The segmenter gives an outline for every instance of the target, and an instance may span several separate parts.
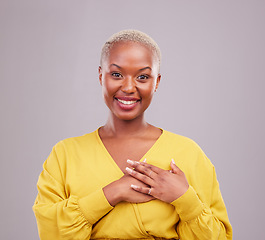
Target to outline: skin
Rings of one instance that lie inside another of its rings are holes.
[[[134,190],[146,194],[150,194],[155,198],[165,202],[170,203],[176,199],[182,196],[187,190],[189,186],[186,178],[184,173],[178,168],[173,159],[170,165],[171,165],[171,171],[166,171],[161,169],[157,167],[146,163],[127,160],[128,164],[134,169],[128,167],[127,170],[130,175],[143,182],[151,187],[139,186],[135,185],[131,186]]]
[[[138,203],[146,202],[155,199],[159,199],[169,203],[181,196],[186,192],[189,186],[184,173],[172,162],[171,165],[172,171],[167,171],[139,161],[152,146],[161,135],[161,130],[147,123],[144,118],[145,111],[149,106],[152,100],[153,96],[159,85],[161,77],[159,73],[159,67],[158,60],[151,50],[142,44],[131,42],[116,43],[111,49],[109,55],[103,58],[102,64],[99,68],[99,79],[102,89],[104,100],[109,109],[109,117],[106,124],[99,129],[99,134],[103,143],[117,165],[124,174],[120,179],[111,183],[103,188],[104,193],[109,203],[113,206],[123,201],[127,202]],[[126,161],[132,159],[137,161]],[[149,194],[150,187],[152,192]]]

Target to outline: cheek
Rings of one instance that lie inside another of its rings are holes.
[[[143,97],[150,98],[151,96],[151,99],[153,95],[155,90],[155,82],[151,82],[151,83],[144,85],[140,87],[139,88],[140,91],[143,96]]]
[[[114,94],[115,92],[116,87],[115,84],[114,84],[109,81],[104,81],[103,86],[102,84],[102,89],[104,96],[110,96]]]

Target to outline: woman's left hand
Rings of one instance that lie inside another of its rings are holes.
[[[155,166],[148,164],[144,162],[138,162],[130,160],[127,160],[127,162],[132,168],[127,167],[126,169],[129,174],[135,178],[150,186],[151,187],[143,187],[134,185],[130,186],[136,191],[140,192],[144,194],[148,194],[160,200],[165,202],[170,203],[177,199],[185,193],[188,189],[189,185],[184,173],[177,166],[172,158],[171,167],[172,170],[164,170]]]

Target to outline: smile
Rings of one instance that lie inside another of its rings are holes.
[[[125,105],[130,105],[136,103],[138,100],[131,101],[133,100],[129,101],[128,101],[116,98],[119,102]]]

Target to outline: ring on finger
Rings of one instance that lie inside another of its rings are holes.
[[[152,188],[149,188],[148,195],[152,194],[151,193]]]

